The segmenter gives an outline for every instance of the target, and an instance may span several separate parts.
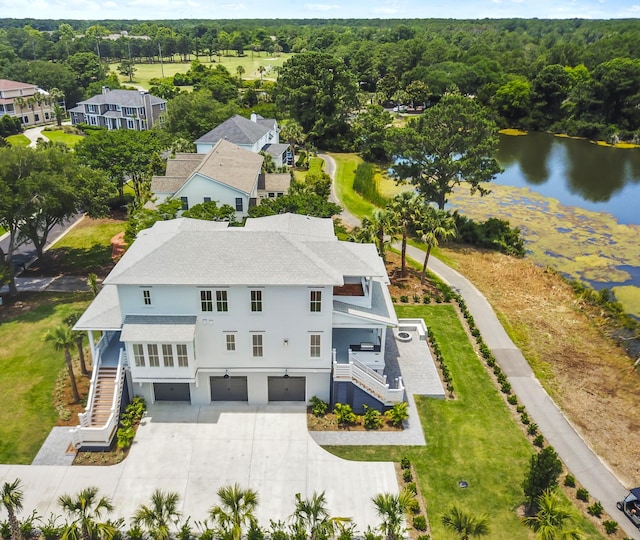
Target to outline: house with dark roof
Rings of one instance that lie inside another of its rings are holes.
[[[47,92],[38,88],[36,85],[14,81],[6,79],[0,79],[0,117],[6,115],[19,118],[23,125],[28,126],[37,125],[52,121],[54,117],[52,111],[52,103]]]
[[[165,175],[152,177],[151,187],[155,206],[170,198],[181,199],[183,211],[194,205],[213,200],[219,205],[228,204],[236,210],[236,216],[239,221],[246,216],[250,207],[258,204],[260,199],[267,197],[274,198],[282,195],[288,191],[291,177],[288,173],[262,174],[263,156],[243,148],[224,139],[220,139],[207,154],[179,153],[168,160]]]
[[[92,97],[85,101],[79,102],[76,107],[69,110],[72,125],[83,123],[92,126],[104,127],[110,130],[121,129],[136,130],[140,131],[149,129],[159,120],[160,116],[166,109],[167,100],[154,96],[143,90],[111,90],[104,85],[101,94]]]
[[[108,445],[116,429],[121,395],[141,395],[149,402],[187,402],[197,406],[217,402],[242,402],[254,405],[282,402],[308,403],[314,395],[328,402],[350,403],[357,411],[365,405],[382,409],[404,400],[405,392],[401,377],[387,384],[385,357],[387,328],[399,325],[388,289],[388,275],[374,245],[338,241],[331,220],[290,214],[248,219],[244,227],[228,227],[227,223],[182,218],[159,222],[141,233],[104,281],[103,288],[73,328],[88,332],[94,370],[89,402],[73,435],[76,447]]]
[[[282,144],[279,140],[279,129],[276,119],[266,119],[255,113],[251,113],[251,120],[236,114],[195,141],[197,152],[203,154],[209,152],[219,140],[225,140],[255,153],[263,152],[271,155],[276,166],[291,165],[292,155],[288,144]]]

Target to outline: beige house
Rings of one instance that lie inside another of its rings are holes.
[[[3,79],[0,79],[0,117],[6,115],[20,118],[23,125],[28,126],[38,125],[50,122],[55,118],[52,112],[52,103],[49,94],[43,90],[39,89],[36,85]]]

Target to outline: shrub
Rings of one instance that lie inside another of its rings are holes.
[[[505,394],[510,394],[511,392],[511,385],[509,382],[505,382],[501,384],[501,391]]]
[[[411,464],[410,465],[410,461],[408,457],[405,456],[401,458],[401,468],[404,469],[409,469]]]
[[[431,300],[430,296],[428,295],[424,295],[423,298],[423,303],[426,304],[430,304]]]
[[[328,408],[328,404],[316,396],[313,396],[310,401],[312,408],[312,413],[317,417],[322,417],[327,414]]]
[[[396,404],[392,407],[386,411],[385,416],[394,426],[401,426],[404,420],[409,419],[408,406],[407,402],[402,402]]]
[[[572,488],[576,486],[576,481],[574,476],[568,473],[565,477],[564,481],[564,485],[568,487],[572,487]]]
[[[262,540],[266,537],[264,531],[257,523],[257,522],[252,520],[246,536],[247,540]]]
[[[600,518],[603,512],[603,507],[602,505],[598,500],[591,505],[587,508],[587,512],[591,515]]]
[[[525,410],[525,406],[523,405],[518,405],[516,408],[517,413],[523,413]]]
[[[501,384],[508,381],[507,380],[506,376],[504,373],[500,372],[501,373],[498,373],[496,378],[498,382],[499,383]]]
[[[533,443],[536,447],[543,448],[544,446],[544,439],[543,435],[539,434],[534,438]]]
[[[508,403],[512,405],[517,405],[518,403],[517,396],[514,394],[509,394],[507,398]]]
[[[142,540],[144,536],[144,533],[140,526],[136,525],[134,525],[127,531],[127,535],[126,535],[129,540]]]
[[[0,536],[1,536],[3,540],[9,540],[11,537],[11,527],[9,522],[8,520],[6,521],[0,522]]]
[[[408,303],[409,299],[407,295],[401,295],[400,297],[400,301],[403,303]]]
[[[522,412],[520,416],[521,420],[521,421],[524,425],[528,425],[530,423],[530,419],[528,413],[524,412]]]
[[[363,422],[365,429],[370,430],[376,430],[380,428],[383,423],[383,419],[381,413],[377,410],[364,405],[365,412],[363,416]]]
[[[134,438],[135,434],[134,428],[131,426],[125,426],[118,429],[116,434],[117,444],[117,448],[122,451],[130,447]]]
[[[618,528],[618,524],[616,521],[612,520],[606,520],[602,522],[602,523],[605,528],[606,533],[609,535],[615,534],[616,533]]]
[[[425,516],[421,515],[420,515],[413,517],[413,527],[417,530],[421,531],[425,531],[427,529],[427,525]]]
[[[555,451],[551,446],[542,449],[539,453],[532,455],[529,469],[523,483],[524,495],[526,496],[529,507],[532,508],[536,500],[545,490],[555,488],[558,484],[558,478],[562,470],[562,464]]]
[[[419,303],[420,301],[420,296],[418,294],[414,294],[413,296],[413,300],[415,303]]]
[[[410,492],[414,494],[412,495],[417,495],[417,485],[413,482],[409,482],[405,487]]]
[[[537,434],[538,430],[538,426],[536,423],[532,423],[528,425],[527,429],[527,433],[532,436],[538,435]]]
[[[408,507],[407,507],[410,512],[415,515],[420,513],[420,510],[421,512],[419,501],[415,498],[411,498],[408,503]]]
[[[336,416],[337,422],[342,425],[347,424],[351,424],[355,423],[357,416],[353,411],[350,405],[346,404],[337,403],[333,411]]]
[[[583,488],[578,488],[576,492],[576,497],[577,499],[582,501],[587,502],[589,501],[589,493],[587,489]]]
[[[402,475],[403,477],[403,481],[406,483],[411,482],[413,479],[413,477],[410,469],[403,469]]]

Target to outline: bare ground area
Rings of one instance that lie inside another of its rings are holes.
[[[577,299],[571,287],[558,274],[537,266],[529,260],[512,258],[498,253],[466,249],[445,250],[446,256],[457,262],[457,269],[477,286],[487,298],[549,392],[588,443],[612,468],[623,482],[629,486],[640,485],[640,462],[637,451],[640,446],[640,416],[637,411],[637,405],[640,401],[640,374],[632,369],[633,361],[602,330],[604,322],[600,312]]]

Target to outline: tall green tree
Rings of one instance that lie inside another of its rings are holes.
[[[172,135],[194,140],[211,130],[215,126],[223,122],[234,115],[239,107],[233,102],[225,104],[211,97],[211,93],[204,89],[188,93],[181,93],[172,99],[167,109],[164,130]]]
[[[453,239],[457,236],[457,230],[454,218],[448,213],[444,211],[435,209],[429,205],[425,205],[421,210],[419,217],[415,226],[416,231],[419,236],[421,241],[427,245],[427,248],[421,274],[421,283],[425,283],[427,266],[430,255],[433,248],[438,246],[440,241],[445,241]]]
[[[539,498],[546,490],[555,488],[558,484],[558,478],[562,470],[562,464],[554,449],[550,445],[538,452],[531,457],[530,466],[523,483],[524,492],[528,505],[530,509],[536,509],[536,505]]]
[[[180,512],[178,508],[179,496],[176,492],[164,492],[160,490],[155,490],[151,497],[151,503],[148,505],[140,505],[133,517],[133,521],[134,525],[139,526],[148,532],[149,536],[154,540],[169,540],[171,537],[171,528],[176,526],[180,517]]]
[[[488,517],[484,516],[477,517],[470,514],[461,509],[457,506],[453,506],[447,513],[442,516],[442,521],[445,526],[453,531],[459,536],[460,540],[468,540],[473,537],[485,536],[489,534]]]
[[[380,257],[386,263],[386,249],[388,245],[394,241],[399,230],[399,228],[395,213],[387,209],[375,208],[370,217],[366,217],[362,220],[361,227],[354,229],[351,236],[353,241],[364,243],[375,243]]]
[[[393,213],[396,222],[402,235],[401,244],[401,272],[402,276],[406,276],[406,250],[408,237],[419,218],[422,207],[422,203],[418,194],[410,191],[403,191],[395,196],[388,205],[388,210]]]
[[[123,58],[121,62],[117,67],[118,73],[129,78],[129,82],[133,82],[133,77],[137,69],[135,63],[132,59],[127,58]]]
[[[21,511],[23,507],[23,492],[21,482],[18,478],[12,482],[5,482],[0,491],[0,508],[4,507],[7,511],[11,534],[11,540],[22,540],[22,535],[19,521],[16,515],[16,511]]]
[[[496,125],[476,100],[456,94],[446,94],[438,104],[430,108],[418,118],[409,122],[406,128],[396,130],[392,138],[393,155],[397,159],[392,172],[398,182],[408,181],[413,184],[426,202],[434,202],[443,210],[448,196],[456,186],[464,184],[468,186],[472,194],[478,192],[482,195],[490,193],[486,186],[501,170],[496,158],[498,142]]]
[[[63,351],[70,381],[72,391],[74,399],[74,403],[79,403],[80,399],[72,363],[72,360],[70,350],[75,344],[75,339],[71,330],[68,325],[60,325],[50,330],[45,334],[44,339],[47,342],[51,343],[56,351]]]
[[[65,318],[64,322],[71,328],[72,335],[75,342],[78,353],[81,373],[86,376],[90,374],[86,366],[83,344],[85,332],[79,331],[74,331],[72,328],[79,319],[81,315],[81,312],[74,312]]]
[[[409,507],[413,494],[405,489],[398,494],[384,493],[376,495],[372,500],[378,515],[382,520],[379,529],[383,533],[385,540],[397,540],[402,537],[406,520],[405,515]]]
[[[254,513],[259,501],[257,492],[251,489],[243,489],[237,484],[221,487],[217,493],[220,503],[212,508],[209,513],[212,519],[219,525],[222,532],[224,540],[241,540],[244,531],[246,527],[256,522]]]
[[[101,521],[102,517],[113,511],[113,505],[108,497],[98,497],[98,487],[89,487],[80,491],[75,497],[65,494],[59,497],[58,503],[71,520],[64,528],[60,540],[112,540],[116,532],[116,527],[111,523]]]
[[[392,116],[379,105],[369,105],[363,110],[358,112],[354,121],[354,131],[356,147],[365,161],[382,162],[387,161],[389,156],[388,153],[386,133],[392,122]]]
[[[347,115],[357,107],[357,93],[358,87],[355,77],[347,68],[342,60],[330,54],[319,52],[304,52],[294,56],[285,62],[279,71],[275,92],[277,103],[293,118],[298,121],[311,140],[317,144],[335,144],[344,140],[345,134],[349,131]]]
[[[547,489],[537,499],[536,504],[538,511],[534,515],[523,518],[524,523],[535,531],[536,537],[540,540],[581,540],[583,537],[582,533],[572,524],[571,514],[567,505],[562,502],[556,490],[552,489]]]

